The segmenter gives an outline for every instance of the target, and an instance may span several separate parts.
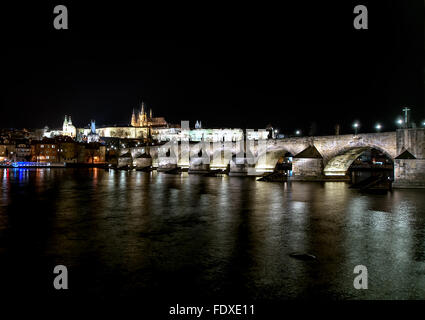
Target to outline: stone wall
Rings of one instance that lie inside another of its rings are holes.
[[[394,176],[395,180],[393,185],[395,188],[402,187],[420,187],[425,188],[425,128],[420,128],[418,129],[401,129],[397,130],[397,153],[400,154],[406,150],[417,159],[396,159],[394,165]]]
[[[395,173],[394,177],[395,179],[393,187],[398,188],[403,188],[407,187],[414,188],[425,188],[425,159],[395,159]]]
[[[306,158],[295,158],[292,163],[293,177],[294,179],[298,179],[306,177],[322,178],[323,174],[323,163],[322,159]]]
[[[425,128],[421,128],[417,129],[401,129],[397,130],[397,155],[399,155],[405,150],[407,150],[418,159],[425,159]]]

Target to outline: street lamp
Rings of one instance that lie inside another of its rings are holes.
[[[378,123],[377,125],[376,123],[375,129],[378,131],[376,132],[380,132],[381,128],[382,130],[382,125]]]
[[[396,122],[400,128],[403,124],[403,122],[402,118],[398,118]]]
[[[300,130],[296,130],[295,134],[298,135],[302,134],[301,133],[301,131]]]
[[[425,127],[425,121],[423,121],[422,124],[423,127]]]
[[[355,131],[355,135],[357,135],[358,127],[359,129],[360,125],[358,122],[355,122],[353,125],[353,127]]]

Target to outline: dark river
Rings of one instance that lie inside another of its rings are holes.
[[[425,190],[396,190],[386,195],[364,195],[342,183],[274,183],[258,182],[251,178],[225,177],[202,177],[185,173],[181,175],[87,169],[0,169],[0,281],[3,294],[45,297],[63,295],[87,299],[120,298],[161,299],[175,303],[187,302],[226,301],[236,298],[240,301],[277,301],[291,299],[345,300],[350,299],[425,299]],[[67,266],[69,275],[69,288],[66,292],[53,289],[53,267],[60,264]],[[353,286],[355,265],[365,265],[368,270],[368,290],[356,290]],[[317,260],[305,261],[288,256],[295,251],[315,255]]]

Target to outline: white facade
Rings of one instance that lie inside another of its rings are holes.
[[[72,123],[71,117],[70,115],[68,120],[66,115],[64,121],[63,126],[63,130],[62,134],[65,136],[69,136],[73,138],[77,137],[76,136],[76,128]]]
[[[43,136],[44,137],[52,138],[56,136],[69,136],[73,138],[75,138],[77,133],[77,129],[76,128],[72,123],[71,116],[69,116],[69,120],[66,115],[63,124],[62,130],[49,130],[47,127],[44,129]]]
[[[201,129],[183,130],[179,128],[165,128],[163,129],[158,129],[158,133],[153,138],[159,141],[169,141],[173,140],[178,141],[187,141],[188,137],[190,141],[197,141],[216,142],[223,141],[227,142],[234,141],[232,142],[244,140],[244,133],[242,129]],[[256,131],[252,130],[247,130],[247,140],[256,140],[267,139],[268,133],[267,131],[263,130]]]

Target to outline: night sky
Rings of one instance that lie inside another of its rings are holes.
[[[328,2],[275,5],[258,2],[230,7],[228,3],[206,2],[199,4],[172,6],[164,2],[157,6],[137,6],[119,1],[111,3],[100,2],[92,6],[63,2],[50,5],[35,4],[1,8],[1,72],[2,78],[0,127],[61,127],[64,114],[71,115],[76,127],[86,126],[92,118],[99,125],[129,123],[133,107],[137,108],[142,100],[154,110],[154,116],[164,116],[168,122],[178,123],[182,120],[202,120],[204,127],[264,128],[269,122],[288,134],[299,128],[305,133],[332,134],[336,123],[342,124],[342,132],[352,132],[351,125],[357,119],[362,125],[360,132],[372,132],[375,122],[380,121],[386,130],[393,130],[402,105],[411,107],[413,120],[419,123],[425,119],[424,88],[424,1],[371,1],[335,3]],[[353,7],[358,4],[367,4],[369,11],[369,30],[354,30],[353,25]],[[53,9],[55,4],[65,4],[69,11],[69,30],[54,30],[53,25]]]

